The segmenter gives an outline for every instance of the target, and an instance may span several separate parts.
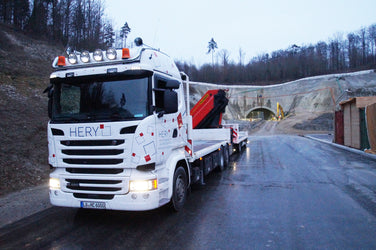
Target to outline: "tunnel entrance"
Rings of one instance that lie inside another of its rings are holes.
[[[264,120],[271,120],[274,116],[275,118],[275,114],[271,109],[263,107],[259,107],[253,109],[248,112],[247,119],[255,120],[259,119]]]

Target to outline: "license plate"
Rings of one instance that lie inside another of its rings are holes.
[[[81,201],[81,208],[98,209],[106,209],[106,205],[105,202],[101,202],[85,201]]]

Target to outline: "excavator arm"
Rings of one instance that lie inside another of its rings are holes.
[[[284,112],[282,107],[279,103],[278,101],[277,104],[277,118],[279,119],[283,119],[284,117]]]

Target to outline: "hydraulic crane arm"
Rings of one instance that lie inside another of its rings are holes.
[[[192,118],[193,128],[195,129],[210,128],[217,127],[221,126],[222,120],[222,115],[224,112],[229,100],[227,99],[225,91],[221,89],[217,90],[211,90],[207,91],[203,97],[199,101],[190,111]]]

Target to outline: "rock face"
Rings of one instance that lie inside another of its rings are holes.
[[[372,70],[368,70],[359,72],[327,75],[305,78],[291,82],[275,85],[268,86],[220,85],[195,82],[191,82],[190,87],[190,104],[192,108],[207,90],[220,88],[228,90],[229,104],[223,118],[227,120],[248,120],[251,116],[252,111],[259,111],[268,114],[275,115],[277,111],[277,101],[283,108],[285,114],[290,115],[294,114],[293,118],[299,125],[295,128],[301,128],[305,131],[309,126],[309,130],[316,130],[320,127],[318,121],[323,121],[328,130],[332,130],[332,123],[334,111],[339,108],[338,104],[342,101],[355,96],[376,95],[376,73]],[[307,124],[306,117],[307,112],[311,114],[310,119],[315,124]]]

